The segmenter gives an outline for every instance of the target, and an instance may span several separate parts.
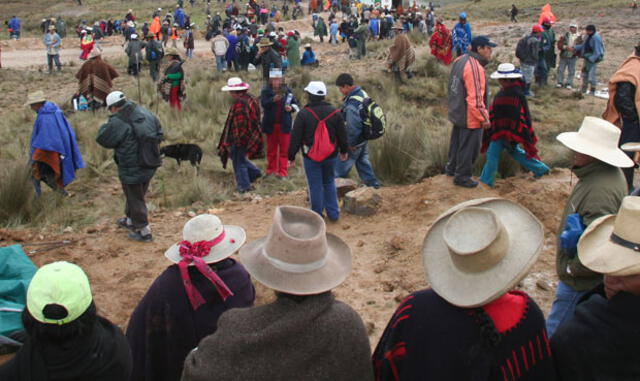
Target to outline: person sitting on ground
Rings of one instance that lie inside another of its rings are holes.
[[[31,176],[37,196],[41,195],[41,188],[40,184],[43,180],[52,190],[68,195],[65,189],[76,177],[75,172],[85,166],[76,138],[75,132],[62,111],[54,102],[47,101],[42,90],[29,94],[26,104],[37,114],[33,127],[30,144]]]
[[[100,51],[93,50],[89,60],[85,61],[78,71],[75,76],[79,83],[78,92],[86,98],[90,107],[94,110],[105,106],[106,98],[108,94],[112,91],[113,85],[113,80],[120,76],[114,67],[103,59]]]
[[[260,106],[258,100],[249,93],[250,86],[237,77],[232,77],[221,90],[229,93],[234,102],[230,108],[218,146],[218,154],[225,169],[229,158],[231,156],[236,184],[236,188],[239,193],[245,193],[254,189],[252,183],[262,176],[261,171],[249,160],[263,156],[263,140],[260,128]]]
[[[559,380],[640,380],[640,353],[637,349],[637,344],[640,339],[640,332],[637,328],[637,323],[640,318],[640,257],[638,253],[640,238],[638,227],[640,223],[640,197],[626,196],[617,215],[607,215],[594,220],[583,234],[578,244],[578,254],[581,262],[588,268],[597,273],[604,274],[604,283],[584,295],[578,303],[573,318],[560,325],[551,340],[551,345],[556,361]]]
[[[219,318],[217,331],[201,341],[198,347],[187,356],[181,381],[281,380],[285,379],[347,381],[373,381],[373,376],[370,361],[370,346],[367,332],[359,315],[348,305],[336,300],[331,290],[346,280],[352,268],[351,250],[347,244],[338,237],[326,232],[325,223],[319,215],[305,208],[290,206],[278,206],[268,235],[244,246],[240,252],[240,259],[250,273],[258,282],[276,291],[276,301],[258,307],[228,310]]]
[[[319,60],[317,60],[315,53],[312,49],[312,47],[310,43],[306,43],[304,47],[304,51],[303,56],[300,62],[302,66],[312,66],[314,67],[319,66]]]
[[[527,209],[514,202],[498,198],[490,198],[467,201],[448,210],[435,221],[427,233],[422,251],[425,271],[432,288],[413,292],[400,304],[390,320],[373,354],[376,381],[433,380],[555,380],[556,371],[545,328],[544,315],[533,299],[523,291],[513,290],[536,262],[544,243],[544,228],[540,221]]]
[[[126,334],[132,351],[133,365],[131,381],[144,380],[179,380],[182,373],[184,360],[188,354],[205,337],[216,332],[218,318],[222,313],[232,308],[252,307],[255,297],[255,291],[249,275],[242,265],[230,257],[244,244],[246,235],[241,227],[223,224],[216,215],[204,214],[193,218],[186,223],[183,230],[183,240],[167,249],[164,256],[174,263],[158,276],[131,315]]]
[[[452,40],[451,33],[446,27],[442,19],[438,17],[437,21],[435,33],[431,37],[429,44],[431,50],[431,54],[434,56],[444,64],[449,65],[452,59]]]
[[[567,200],[561,219],[560,227],[557,234],[556,269],[559,280],[556,291],[556,296],[547,319],[547,329],[551,338],[559,325],[573,317],[577,301],[590,290],[602,283],[602,275],[586,268],[580,259],[580,250],[577,246],[578,240],[586,227],[599,217],[617,212],[623,199],[628,193],[627,185],[621,169],[633,166],[633,162],[618,146],[621,131],[616,126],[604,120],[594,117],[585,117],[578,132],[566,132],[558,135],[556,139],[572,151],[574,156],[572,171],[579,179]]]
[[[483,144],[480,152],[486,152],[486,161],[479,180],[493,188],[502,152],[504,150],[527,170],[533,172],[535,179],[549,173],[550,168],[539,160],[536,144],[538,140],[534,132],[527,100],[524,92],[525,88],[522,73],[511,63],[500,64],[498,70],[491,75],[491,79],[498,79],[501,88],[495,97],[490,109],[490,116],[491,126],[483,131]]]
[[[389,49],[389,53],[386,62],[387,69],[390,70],[397,75],[397,79],[400,79],[402,73],[406,73],[407,79],[411,79],[413,75],[410,69],[415,62],[415,51],[412,46],[407,34],[403,32],[404,28],[401,23],[398,22],[392,27],[396,34],[393,44]]]
[[[297,152],[302,150],[304,161],[305,174],[307,179],[311,209],[322,216],[327,212],[327,218],[332,221],[337,221],[340,216],[335,180],[336,158],[339,154],[341,162],[347,160],[348,144],[346,128],[342,113],[325,100],[327,93],[326,85],[320,81],[311,81],[304,89],[308,96],[309,102],[296,116],[292,132],[288,156],[291,165],[294,161]],[[316,133],[322,121],[326,128],[326,133]],[[321,141],[314,141],[319,137],[326,137]]]
[[[90,380],[101,381],[128,380],[131,373],[132,361],[129,346],[120,328],[98,314],[92,295],[88,278],[81,268],[73,264],[62,261],[44,265],[36,272],[29,285],[27,293],[27,305],[22,314],[22,320],[28,337],[17,354],[8,362],[0,366],[0,380]]]

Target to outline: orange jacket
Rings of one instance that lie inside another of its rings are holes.
[[[160,17],[155,17],[149,27],[149,32],[157,36],[160,35],[161,29]]]
[[[452,68],[450,76],[449,85],[448,103],[449,109],[449,120],[456,126],[474,129],[482,127],[482,123],[490,121],[487,106],[489,96],[488,92],[486,76],[484,66],[480,63],[478,54],[471,52],[456,59]]]
[[[180,37],[178,35],[178,31],[177,27],[172,27],[171,34],[171,38],[172,40],[176,40]]]

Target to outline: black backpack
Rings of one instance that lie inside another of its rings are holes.
[[[362,103],[362,107],[360,114],[363,124],[362,137],[366,140],[374,140],[384,136],[386,125],[386,118],[381,107],[363,91],[364,97],[356,96],[352,96],[350,97]]]
[[[522,60],[526,57],[528,53],[527,48],[527,43],[529,36],[524,36],[518,41],[515,54],[518,59]]]

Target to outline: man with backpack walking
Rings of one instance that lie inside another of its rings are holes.
[[[298,114],[294,122],[288,153],[288,159],[292,165],[298,151],[302,149],[305,170],[309,191],[309,197],[312,210],[322,216],[326,212],[328,220],[337,221],[340,216],[334,172],[336,163],[336,156],[340,155],[340,160],[347,160],[348,147],[346,130],[340,109],[337,109],[324,100],[327,94],[326,85],[320,81],[311,81],[304,89],[308,96],[309,102]]]
[[[336,85],[341,93],[344,95],[342,110],[343,116],[346,121],[346,125],[349,149],[347,160],[337,163],[335,173],[337,177],[348,178],[350,170],[355,164],[358,174],[365,185],[376,188],[380,188],[380,183],[376,177],[369,159],[367,133],[365,129],[371,125],[371,117],[365,104],[365,101],[370,100],[366,92],[359,86],[355,85],[353,77],[347,73],[341,73],[336,80]]]
[[[532,96],[534,95],[531,89],[531,85],[534,79],[535,70],[539,58],[540,42],[543,31],[543,28],[537,24],[533,26],[530,34],[523,37],[519,41],[516,48],[516,56],[520,61],[521,69],[525,83],[525,96]]]
[[[158,81],[160,64],[161,60],[164,56],[164,50],[161,42],[156,39],[154,33],[150,33],[146,35],[147,43],[145,50],[146,54],[146,58],[149,63],[150,73],[151,77],[154,82]]]
[[[149,223],[145,198],[150,182],[161,163],[159,144],[163,137],[163,132],[159,119],[150,111],[127,99],[124,93],[117,91],[113,91],[106,98],[106,106],[112,114],[106,124],[101,126],[96,139],[97,143],[106,148],[114,149],[114,157],[118,167],[118,173],[126,199],[125,208],[125,216],[116,221],[119,226],[130,230],[129,238],[141,242],[149,242],[153,240]]]

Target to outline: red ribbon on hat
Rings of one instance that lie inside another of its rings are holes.
[[[209,241],[200,241],[192,243],[188,241],[183,241],[179,243],[179,251],[182,258],[178,264],[184,287],[193,309],[195,310],[205,303],[205,301],[201,294],[193,285],[187,269],[189,264],[193,263],[198,270],[214,285],[218,293],[224,302],[230,296],[234,295],[224,282],[205,262],[202,257],[209,255],[212,248],[224,240],[226,234],[224,230],[219,236]]]

